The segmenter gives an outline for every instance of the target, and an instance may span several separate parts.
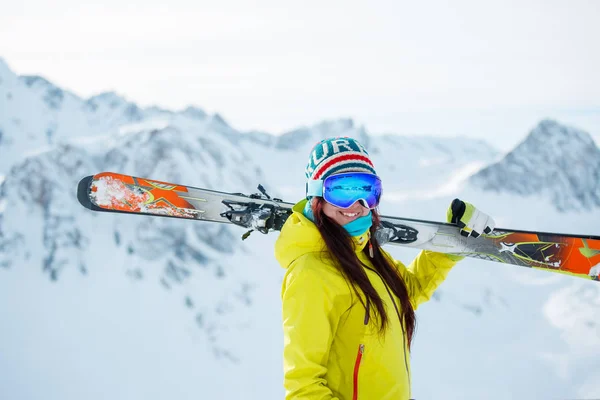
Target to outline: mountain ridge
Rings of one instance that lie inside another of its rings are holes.
[[[484,168],[469,179],[470,183],[485,190],[501,193],[512,193],[524,196],[535,195],[550,198],[557,209],[562,212],[571,211],[581,211],[600,207],[600,150],[590,134],[580,129],[560,124],[552,119],[545,119],[532,129],[522,142],[500,160]]]

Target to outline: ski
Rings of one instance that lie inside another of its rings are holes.
[[[249,229],[241,237],[245,240],[254,229],[265,234],[274,231],[279,231],[292,211],[293,204],[269,196],[262,186],[258,187],[260,193],[247,195],[240,193],[228,193],[109,172],[104,172],[83,178],[79,183],[77,196],[80,204],[93,211],[147,215],[234,224]],[[382,221],[375,237],[381,245],[398,245],[452,254],[566,274],[596,281],[600,280],[600,236],[563,234],[516,230],[497,228],[488,235],[482,235],[477,238],[461,236],[459,228],[453,224],[388,216],[382,216]]]

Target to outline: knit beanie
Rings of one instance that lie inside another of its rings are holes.
[[[305,171],[306,179],[312,180],[324,179],[329,176],[334,174],[346,172],[363,172],[377,174],[368,153],[362,145],[354,139],[347,137],[335,137],[322,140],[314,146],[310,154],[309,161]]]

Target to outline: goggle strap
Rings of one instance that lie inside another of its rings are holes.
[[[308,196],[315,196],[322,197],[323,195],[323,189],[324,181],[322,180],[308,180],[306,186],[307,197]]]

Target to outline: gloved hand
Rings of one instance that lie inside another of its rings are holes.
[[[461,229],[460,234],[466,237],[471,236],[476,238],[482,233],[489,234],[495,227],[495,222],[492,217],[480,211],[471,204],[458,199],[454,199],[447,211],[447,222],[458,225]]]

